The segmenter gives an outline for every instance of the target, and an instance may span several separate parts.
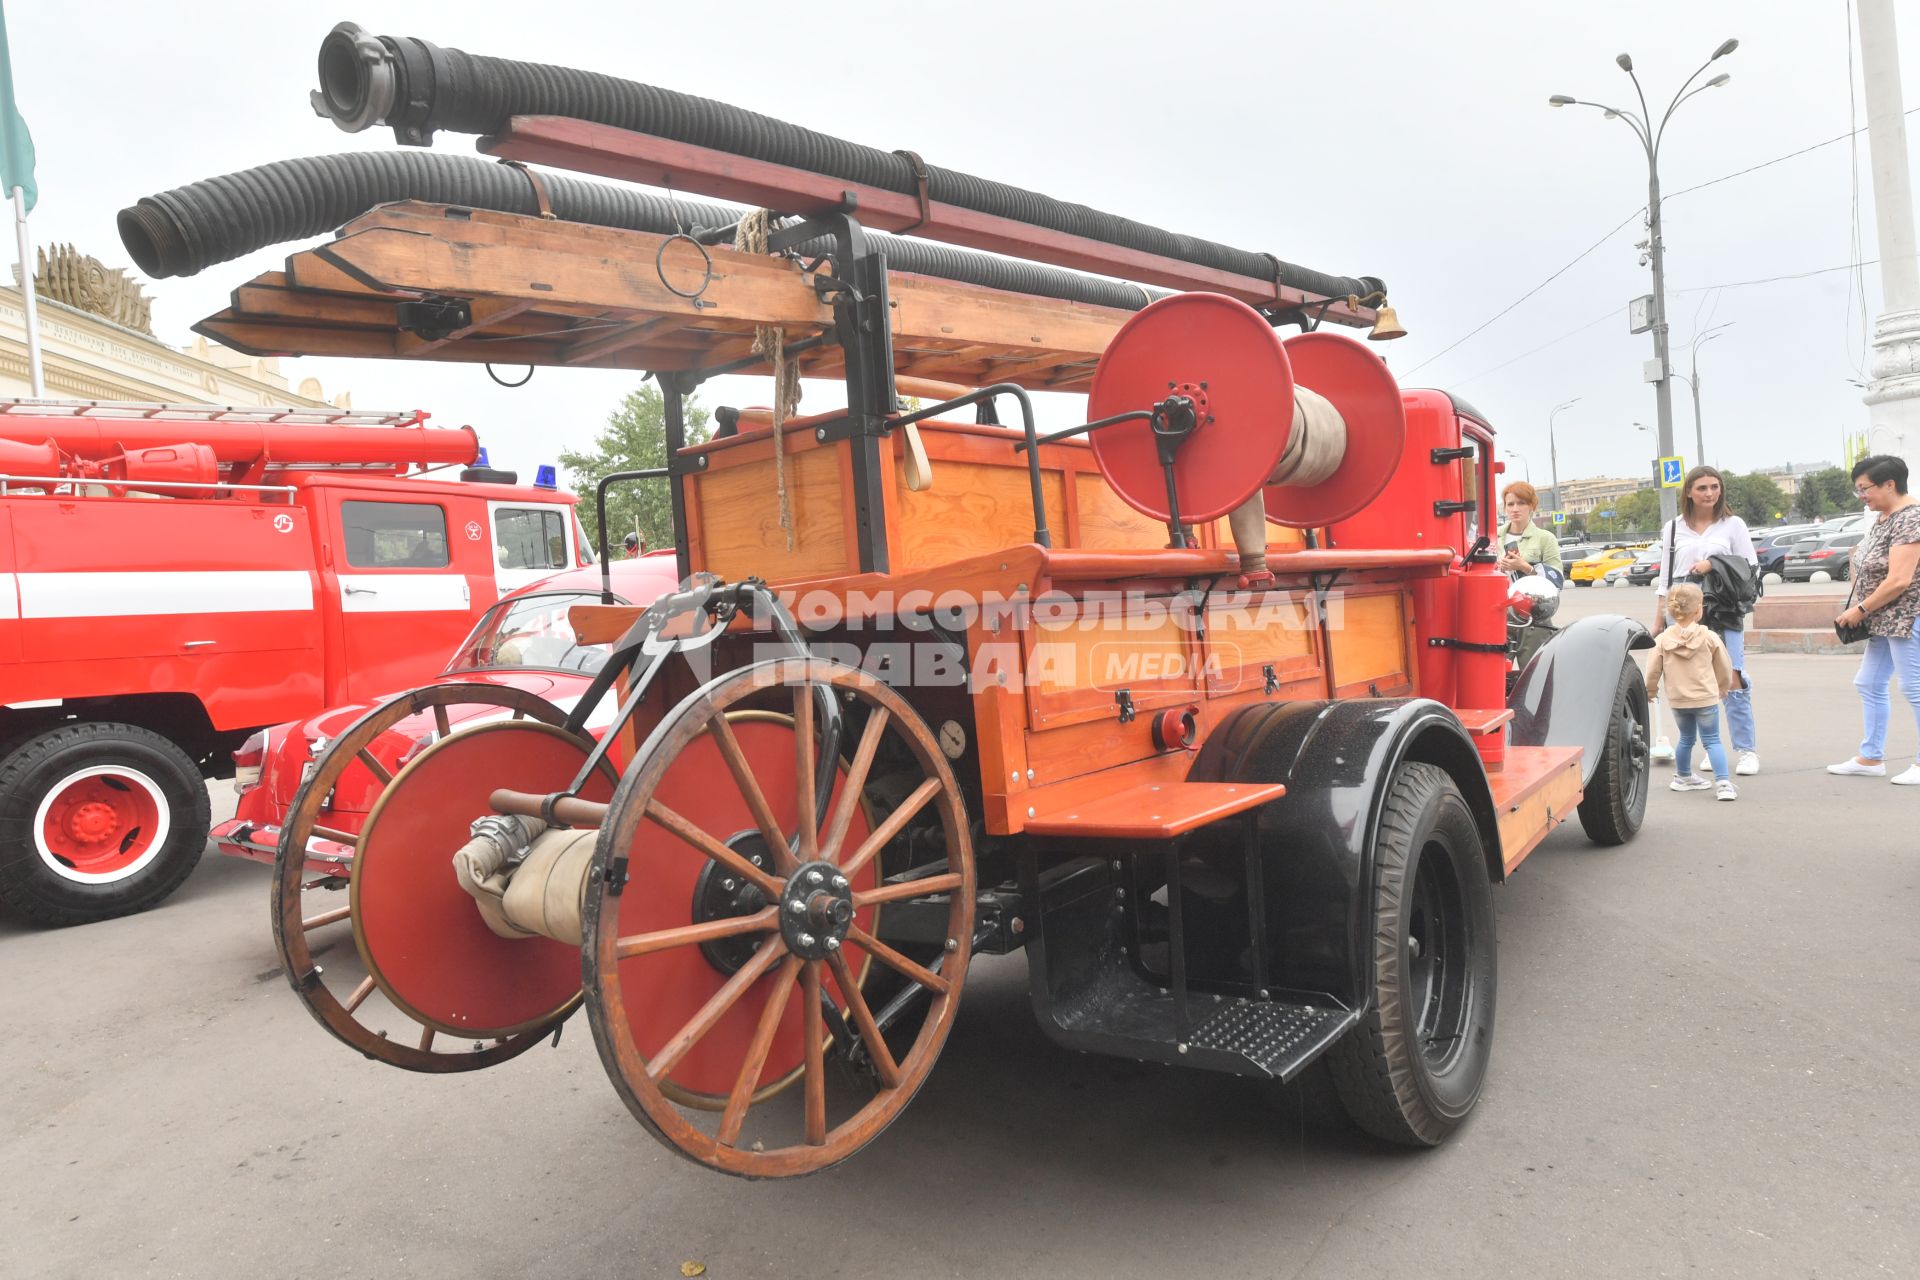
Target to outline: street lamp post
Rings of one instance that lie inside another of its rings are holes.
[[[1562,497],[1559,488],[1557,468],[1557,446],[1554,430],[1554,422],[1558,413],[1580,401],[1581,397],[1576,397],[1555,407],[1550,411],[1549,424],[1550,459],[1552,481],[1553,503],[1554,510],[1561,509],[1563,505]]]
[[[1691,371],[1689,375],[1680,375],[1689,385],[1692,397],[1696,435],[1697,463],[1705,465],[1707,461],[1705,456],[1699,384],[1698,361],[1699,348],[1738,322],[1730,321],[1713,327],[1697,337],[1691,345]]]
[[[1641,108],[1641,113],[1557,94],[1548,99],[1551,106],[1583,105],[1602,110],[1608,119],[1622,119],[1631,127],[1642,144],[1648,163],[1648,248],[1653,281],[1652,307],[1649,319],[1659,376],[1655,384],[1660,456],[1671,456],[1673,448],[1669,338],[1664,295],[1664,256],[1658,154],[1665,128],[1680,104],[1697,93],[1726,84],[1731,77],[1725,72],[1694,88],[1694,82],[1716,60],[1737,50],[1738,39],[1727,39],[1682,85],[1655,126],[1630,56],[1620,53],[1615,61],[1633,81]],[[1663,486],[1660,491],[1662,523],[1673,519],[1676,508],[1676,494]]]

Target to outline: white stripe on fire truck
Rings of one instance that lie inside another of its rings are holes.
[[[461,574],[340,574],[339,579],[343,611],[348,613],[389,612],[468,611],[470,596],[467,579]]]
[[[91,618],[313,610],[314,601],[311,577],[304,571],[115,571],[97,572],[28,572],[17,574],[22,619]]]

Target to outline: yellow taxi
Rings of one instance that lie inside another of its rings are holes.
[[[1590,587],[1603,578],[1610,570],[1632,564],[1639,552],[1650,543],[1631,547],[1612,547],[1574,562],[1567,571],[1567,577],[1582,586]]]

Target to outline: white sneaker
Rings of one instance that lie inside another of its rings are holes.
[[[1828,774],[1847,776],[1868,776],[1883,777],[1886,773],[1884,763],[1871,765],[1860,762],[1857,758],[1851,758],[1847,761],[1827,766]]]
[[[1760,771],[1760,764],[1756,751],[1740,751],[1738,755],[1738,760],[1733,772],[1738,775],[1747,776],[1757,775]]]
[[[1709,789],[1713,784],[1705,777],[1698,774],[1676,775],[1670,782],[1670,790],[1676,792],[1698,791]]]
[[[1716,796],[1717,801],[1737,801],[1738,794],[1737,790],[1730,780],[1722,779],[1715,782]]]
[[[1916,763],[1900,774],[1893,777],[1889,780],[1895,785],[1920,786],[1920,763]]]
[[[1664,763],[1673,761],[1675,757],[1674,747],[1668,738],[1661,736],[1655,742],[1650,751],[1651,760]]]

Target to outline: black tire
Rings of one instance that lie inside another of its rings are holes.
[[[1608,732],[1598,763],[1577,809],[1583,830],[1594,843],[1607,846],[1620,845],[1633,838],[1644,822],[1651,766],[1648,701],[1642,677],[1632,659],[1625,659],[1611,700]]]
[[[1387,795],[1374,850],[1372,988],[1366,1016],[1326,1055],[1331,1076],[1348,1114],[1361,1129],[1384,1140],[1415,1147],[1437,1146],[1463,1122],[1478,1100],[1490,1059],[1494,1028],[1497,952],[1491,885],[1479,829],[1459,790],[1441,768],[1410,762],[1400,767]]]
[[[195,867],[206,845],[210,824],[209,799],[198,767],[178,746],[150,730],[120,723],[69,723],[19,742],[0,762],[0,902],[36,923],[56,926],[86,923],[147,910],[175,891]],[[66,858],[43,834],[42,806],[58,794],[81,785],[87,770],[100,770],[100,785],[129,796],[138,813],[130,827],[112,817],[96,818],[93,829],[120,833],[119,841],[100,848],[105,861],[83,863]]]

